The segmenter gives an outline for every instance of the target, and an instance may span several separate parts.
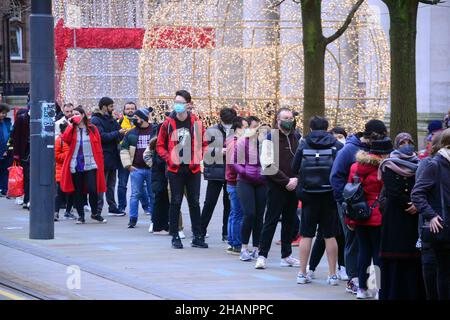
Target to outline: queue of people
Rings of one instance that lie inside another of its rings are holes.
[[[221,239],[228,244],[226,253],[238,256],[241,262],[254,262],[256,269],[263,270],[268,267],[267,261],[278,222],[281,221],[280,266],[298,268],[296,282],[304,286],[316,279],[315,270],[325,251],[328,263],[327,285],[335,286],[346,280],[345,290],[360,299],[376,298],[384,300],[409,299],[450,299],[450,199],[450,130],[432,124],[426,153],[419,156],[415,147],[416,143],[409,133],[399,133],[393,142],[383,121],[372,119],[365,124],[365,130],[348,136],[343,128],[337,127],[330,130],[327,118],[316,116],[309,120],[309,135],[301,137],[296,127],[295,113],[287,108],[278,109],[273,127],[263,123],[255,116],[241,117],[234,108],[223,108],[219,114],[219,122],[206,130],[200,118],[192,112],[193,102],[189,91],[180,90],[175,93],[173,109],[162,123],[152,122],[151,108],[138,108],[132,101],[125,104],[121,120],[114,117],[114,101],[107,97],[100,99],[97,110],[89,118],[83,106],[63,105],[61,118],[56,123],[55,159],[56,175],[55,221],[60,219],[59,212],[61,207],[65,208],[64,218],[76,220],[77,225],[86,223],[85,213],[90,211],[91,219],[99,223],[108,222],[102,215],[105,195],[109,216],[125,216],[128,203],[129,213],[128,229],[137,228],[139,205],[151,219],[149,231],[156,235],[170,235],[172,248],[183,249],[181,209],[183,197],[187,198],[193,236],[191,247],[207,249],[208,227],[221,193],[223,203]],[[15,158],[29,175],[29,140],[22,138],[30,119],[28,109],[18,115],[13,126],[6,116],[9,107],[2,104],[0,108],[0,192],[6,196],[5,172]],[[200,208],[201,171],[207,182],[205,204]],[[369,282],[371,265],[379,282],[375,289]],[[29,183],[25,187],[24,206],[29,207]],[[292,246],[299,241],[299,258],[293,257]],[[128,179],[131,185],[131,197],[127,200]],[[72,207],[79,216],[72,215]]]

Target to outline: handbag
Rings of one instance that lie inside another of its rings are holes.
[[[19,197],[24,195],[24,179],[23,168],[19,165],[18,165],[17,161],[14,161],[12,166],[8,169],[9,173],[8,180],[8,189],[7,196],[10,197]]]
[[[448,223],[447,209],[445,205],[443,189],[442,180],[440,180],[439,189],[440,187],[441,208],[441,212],[443,221],[441,223],[443,227],[439,233],[435,233],[431,232],[430,227],[430,221],[425,221],[421,228],[421,240],[428,243],[441,244],[450,243],[450,229]],[[440,172],[440,166],[438,163],[438,177],[441,177]]]
[[[355,175],[352,183],[348,183],[345,185],[343,193],[344,201],[342,204],[343,210],[346,217],[351,220],[358,221],[367,221],[371,216],[373,209],[377,206],[379,202],[378,197],[371,207],[369,206],[365,198],[362,183],[357,175]]]

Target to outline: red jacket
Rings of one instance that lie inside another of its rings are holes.
[[[69,148],[67,144],[63,142],[61,136],[58,136],[55,142],[55,178],[58,183],[61,181],[62,170],[63,164],[66,158],[69,151]]]
[[[68,144],[69,150],[63,164],[62,169],[61,181],[60,183],[62,191],[68,193],[75,191],[70,169],[70,163],[76,146],[77,138],[77,134],[72,125],[69,125],[62,136],[62,140]],[[97,173],[96,177],[97,183],[97,192],[100,193],[106,192],[106,185],[104,173],[104,168],[103,153],[99,131],[94,125],[89,125],[89,135],[94,158],[97,165]]]
[[[167,164],[168,171],[175,173],[177,173],[180,166],[180,162],[178,154],[180,150],[174,147],[178,144],[178,138],[174,134],[177,128],[176,125],[175,117],[168,116],[162,124],[158,134],[156,150],[158,154]],[[191,135],[191,159],[189,167],[192,173],[196,173],[200,172],[200,163],[208,146],[208,141],[204,139],[205,129],[201,121],[194,115],[189,113],[191,121],[191,127],[190,131]]]
[[[356,162],[351,167],[348,182],[353,182],[353,178],[356,172],[362,183],[365,198],[369,206],[372,207],[379,195],[383,186],[383,181],[378,180],[378,168],[382,160],[382,158],[377,155],[368,153],[364,151],[359,151],[356,155]],[[353,227],[356,225],[371,226],[381,226],[382,222],[382,217],[378,203],[373,210],[370,219],[362,222],[358,221],[354,221],[346,218],[346,224],[347,224]]]

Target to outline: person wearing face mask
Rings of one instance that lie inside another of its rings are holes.
[[[129,178],[130,173],[127,169],[120,165],[118,169],[118,185],[117,189],[118,201],[118,208],[120,212],[125,212],[127,205],[127,201],[126,197],[127,193],[127,186]],[[125,104],[123,110],[123,116],[118,122],[122,129],[129,131],[135,128],[134,121],[134,114],[137,109],[135,102],[130,101]],[[144,187],[141,201],[143,210],[145,211],[147,215],[151,215],[151,208],[149,208],[149,199],[145,188]]]
[[[201,217],[199,201],[201,182],[201,176],[200,163],[208,146],[208,142],[204,139],[205,129],[199,119],[193,114],[187,110],[192,103],[192,99],[190,93],[185,90],[180,90],[176,92],[174,102],[174,109],[175,113],[168,116],[161,126],[158,134],[156,150],[160,157],[167,163],[168,177],[171,193],[171,197],[169,213],[169,221],[170,233],[172,236],[172,247],[175,249],[182,249],[183,245],[180,238],[178,225],[182,201],[185,189],[189,206],[191,222],[194,237],[191,243],[193,247],[200,248],[209,248],[202,233],[201,226]]]
[[[129,132],[128,132],[123,141],[121,147],[120,156],[123,167],[130,172],[131,184],[130,213],[130,219],[128,227],[133,228],[136,226],[138,218],[138,205],[140,200],[145,196],[149,195],[149,200],[150,206],[153,206],[153,193],[151,189],[151,170],[146,164],[144,160],[144,153],[151,139],[155,136],[156,132],[154,126],[149,123],[149,109],[142,109],[138,109],[134,114],[133,123],[136,127]],[[146,186],[146,192],[144,192],[144,182]]]
[[[228,239],[228,244],[227,253],[235,255],[240,255],[242,245],[240,233],[243,215],[241,203],[238,196],[236,187],[237,183],[237,172],[234,168],[233,164],[237,163],[237,142],[238,138],[242,137],[246,128],[248,127],[248,123],[244,118],[237,116],[233,121],[231,129],[231,134],[226,141],[226,176],[227,190],[230,201],[230,211],[227,229]]]
[[[291,244],[296,212],[297,211],[298,201],[295,190],[298,184],[298,180],[291,167],[299,142],[295,135],[294,118],[293,112],[285,107],[278,110],[276,118],[278,131],[276,135],[269,134],[263,142],[262,147],[261,164],[263,168],[263,173],[266,177],[268,181],[267,204],[267,209],[261,235],[259,256],[256,262],[255,269],[266,269],[266,261],[277,225],[280,217],[282,217],[281,242],[281,266],[288,267],[294,266],[299,267],[299,260],[291,256],[292,252]]]
[[[108,222],[98,212],[97,208],[98,202],[98,195],[106,191],[106,186],[103,166],[104,162],[100,136],[98,128],[90,123],[83,108],[79,106],[73,109],[73,115],[69,120],[69,125],[61,137],[62,141],[68,145],[69,149],[64,161],[61,172],[61,177],[60,186],[63,193],[74,193],[74,205],[77,210],[79,217],[76,224],[85,224],[84,210],[85,198],[87,192],[92,212],[91,218],[101,223]]]
[[[120,165],[119,144],[128,130],[121,128],[117,121],[113,118],[114,102],[110,97],[104,97],[100,99],[98,106],[100,108],[94,111],[91,118],[91,123],[97,127],[100,133],[104,158],[104,173],[107,185],[106,198],[109,208],[108,215],[113,216],[124,216],[125,212],[119,210],[115,200],[115,191],[117,176],[117,170]],[[104,203],[104,194],[99,195],[98,212],[100,215],[102,211]]]
[[[381,162],[378,172],[378,178],[383,180],[385,191],[385,199],[382,204],[382,224],[380,258],[381,256],[381,288],[379,296],[380,300],[415,300],[425,298],[421,269],[420,251],[416,247],[418,236],[418,212],[411,200],[411,192],[415,183],[415,176],[419,160],[415,153],[413,137],[407,133],[399,133],[395,139],[395,150],[391,153],[389,158]]]
[[[204,158],[204,179],[208,181],[204,205],[201,216],[202,218],[202,235],[206,236],[208,226],[211,219],[221,191],[223,191],[223,208],[222,241],[227,241],[227,231],[230,208],[230,203],[225,180],[225,169],[226,139],[229,134],[234,119],[237,115],[236,110],[229,108],[224,108],[220,110],[220,123],[206,130],[206,138],[209,144],[207,152]]]

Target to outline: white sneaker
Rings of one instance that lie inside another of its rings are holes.
[[[281,259],[280,266],[283,267],[300,267],[300,261],[298,259],[294,258],[291,256],[289,256],[289,257]]]
[[[149,233],[153,233],[153,223],[150,223],[150,225],[148,231]]]
[[[338,278],[336,275],[331,275],[333,276],[328,276],[327,280],[327,284],[331,285],[332,286],[337,286],[338,284],[339,279]]]
[[[85,204],[84,209],[86,212],[91,212],[91,210],[90,206],[86,205]]]
[[[14,202],[18,205],[23,205],[24,201],[23,202],[23,198],[16,198],[16,202]]]
[[[369,299],[373,298],[373,297],[372,293],[368,290],[363,289],[359,288],[357,292],[356,297],[358,299]]]
[[[178,232],[178,234],[180,238],[181,239],[185,239],[186,237],[186,236],[182,230]]]
[[[159,231],[153,232],[154,235],[160,235],[165,236],[170,234],[169,231],[163,230]]]
[[[259,256],[257,260],[255,265],[255,269],[266,269],[266,258],[262,256]]]
[[[307,271],[307,275],[310,279],[314,279],[316,278],[315,276],[315,272],[311,270],[309,270]]]
[[[307,275],[305,276],[304,274],[298,273],[297,278],[297,284],[304,284],[311,283],[311,278]]]
[[[341,268],[342,269],[338,270],[337,275],[338,279],[342,281],[348,281],[349,279],[348,274],[347,276],[345,267],[341,267]]]

